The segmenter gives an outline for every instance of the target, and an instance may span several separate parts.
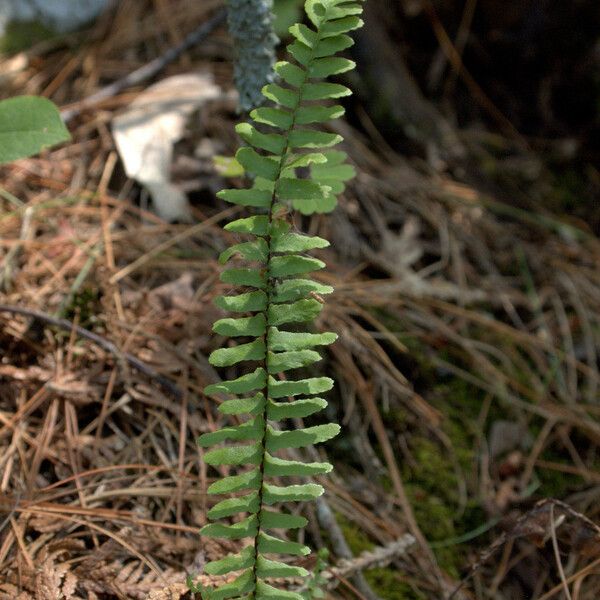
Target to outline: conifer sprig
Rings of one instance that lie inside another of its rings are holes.
[[[335,54],[353,45],[348,33],[362,26],[360,0],[306,0],[305,10],[312,27],[297,23],[289,29],[295,40],[287,47],[291,59],[274,65],[281,82],[265,85],[263,95],[274,104],[251,111],[252,123],[242,123],[235,129],[248,145],[239,149],[235,157],[254,179],[253,188],[223,190],[218,196],[231,203],[252,208],[255,214],[226,224],[225,230],[248,237],[220,254],[220,263],[242,260],[244,264],[223,270],[220,280],[238,287],[239,294],[218,297],[217,306],[235,315],[218,320],[212,328],[217,333],[240,341],[214,351],[208,360],[220,368],[248,362],[250,369],[243,376],[206,387],[205,393],[229,397],[218,406],[222,414],[246,418],[242,423],[202,435],[198,441],[202,447],[228,442],[205,453],[205,463],[215,466],[229,465],[245,469],[214,482],[207,493],[231,495],[209,509],[209,520],[229,519],[228,523],[212,523],[201,529],[204,536],[250,540],[241,552],[207,564],[204,571],[211,576],[237,573],[233,581],[201,592],[204,599],[303,600],[301,595],[271,585],[276,580],[310,575],[304,568],[279,561],[273,555],[304,556],[310,548],[281,536],[281,531],[305,527],[307,519],[275,509],[282,503],[313,500],[323,493],[322,485],[311,483],[281,485],[280,478],[308,477],[328,473],[333,467],[325,462],[306,463],[277,456],[281,451],[326,441],[337,435],[340,426],[332,423],[297,429],[285,429],[285,420],[307,417],[322,410],[328,403],[318,395],[330,390],[334,382],[329,377],[290,378],[287,372],[312,365],[322,358],[316,348],[335,342],[336,334],[299,331],[298,324],[309,323],[322,311],[322,295],[332,293],[332,287],[310,280],[310,274],[326,265],[306,253],[330,245],[325,239],[293,232],[286,218],[292,208],[303,214],[331,212],[336,204],[336,197],[354,173],[343,152],[331,149],[343,140],[339,135],[319,129],[319,125],[344,114],[344,109],[334,100],[352,93],[347,87],[324,79],[354,69],[354,62]]]

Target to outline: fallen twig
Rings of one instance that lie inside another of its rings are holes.
[[[141,373],[154,380],[167,392],[177,399],[183,398],[183,393],[171,380],[159,373],[136,357],[131,354],[125,352],[121,352],[113,342],[66,319],[55,317],[38,310],[10,305],[0,304],[0,312],[6,312],[26,316],[69,332],[73,331],[79,336],[93,342],[99,346],[104,350],[112,354],[119,360],[124,361]]]
[[[115,96],[125,89],[139,84],[152,78],[172,62],[179,58],[183,53],[201,42],[220,25],[226,21],[226,9],[221,9],[212,18],[205,22],[197,29],[191,33],[177,46],[170,48],[167,52],[148,63],[79,102],[71,108],[63,109],[61,115],[64,121],[68,122],[85,110],[108,98]]]

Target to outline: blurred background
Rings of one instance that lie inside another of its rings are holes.
[[[317,327],[341,333],[320,368],[338,379],[328,416],[342,423],[345,431],[324,449],[337,469],[326,481],[326,505],[305,507],[311,522],[306,535],[312,547],[329,547],[332,562],[384,549],[386,559],[340,577],[330,598],[401,600],[461,598],[596,600],[600,586],[600,149],[600,4],[592,0],[367,0],[363,26],[348,53],[358,67],[344,82],[354,90],[344,119],[334,125],[358,174],[346,189],[334,214],[297,219],[297,227],[330,239],[333,246],[319,254],[329,265],[321,277],[336,288]],[[232,158],[238,143],[233,127],[241,119],[233,77],[235,49],[224,22],[222,0],[161,0],[79,1],[3,0],[0,4],[0,98],[24,94],[46,95],[62,109],[73,142],[0,168],[0,599],[186,598],[185,576],[234,548],[234,544],[198,538],[208,504],[203,490],[218,474],[204,466],[194,440],[220,417],[201,389],[219,377],[205,358],[221,342],[210,333],[218,312],[211,300],[223,291],[216,257],[233,239],[221,228],[233,211],[214,195],[240,177]],[[274,0],[277,54],[283,56],[289,25],[304,18],[299,0]],[[92,334],[80,342],[70,322]]]

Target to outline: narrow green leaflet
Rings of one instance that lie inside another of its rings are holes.
[[[5,163],[36,154],[46,148],[70,140],[70,135],[64,124],[56,107],[51,101],[43,97],[29,96],[21,96],[0,101],[0,163]]]

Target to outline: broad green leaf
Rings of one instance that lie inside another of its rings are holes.
[[[247,147],[241,147],[236,154],[236,159],[241,163],[248,172],[271,181],[276,181],[279,171],[279,160],[275,157],[259,155],[253,148]]]
[[[283,590],[274,587],[262,581],[258,581],[256,585],[255,600],[304,600],[304,597],[300,593]]]
[[[259,238],[253,241],[235,244],[224,251],[219,256],[219,264],[225,264],[228,260],[237,255],[250,262],[255,262],[266,263],[269,255],[269,248],[267,243],[263,238]]]
[[[254,537],[258,531],[258,520],[257,515],[253,514],[239,522],[232,525],[225,525],[218,523],[208,524],[201,529],[200,534],[208,537],[216,537],[230,539],[240,539],[248,537]]]
[[[276,84],[271,83],[266,85],[262,88],[262,94],[268,99],[287,108],[295,109],[299,102],[299,93],[295,90],[289,88],[285,88]]]
[[[204,461],[210,465],[242,465],[244,464],[257,465],[261,463],[263,452],[261,443],[243,446],[231,446],[215,449],[205,454]]]
[[[242,268],[236,268],[232,269],[228,269],[221,272],[220,279],[223,283],[227,283],[244,286],[254,287],[260,289],[264,289],[266,286],[266,282],[264,274],[262,271],[256,269]]]
[[[29,96],[20,96],[0,101],[0,163],[5,163],[33,155],[50,146],[70,140],[70,135],[64,124],[56,107],[51,101],[43,97]]]
[[[269,217],[266,215],[258,215],[250,217],[239,219],[231,222],[224,226],[225,231],[243,234],[252,234],[258,236],[265,236],[268,234],[269,224]]]
[[[284,150],[286,146],[286,142],[285,137],[280,134],[272,133],[266,134],[259,131],[249,123],[241,123],[236,126],[236,131],[244,141],[253,146],[267,151],[275,155],[280,155]]]
[[[303,86],[301,97],[303,101],[311,101],[333,99],[351,95],[351,90],[345,86],[340,84],[322,82],[320,83],[308,83]]]
[[[298,381],[277,381],[271,376],[269,376],[269,397],[274,399],[291,396],[319,394],[331,390],[334,383],[332,379],[325,377],[310,378]]]
[[[270,560],[264,557],[259,555],[257,559],[257,576],[262,579],[269,578],[307,577],[309,576],[309,572],[303,568],[290,565],[277,561]]]
[[[326,441],[336,436],[340,430],[340,425],[333,423],[328,424],[319,425],[302,429],[285,431],[278,431],[269,426],[267,427],[267,431],[265,447],[267,451],[274,452],[283,448],[295,448],[304,447]]]
[[[265,505],[272,505],[281,502],[300,502],[314,500],[323,494],[324,489],[321,485],[312,483],[284,486],[278,486],[267,483],[263,483],[263,487],[262,500]]]
[[[313,398],[301,399],[289,402],[279,402],[269,401],[267,405],[267,415],[269,420],[276,421],[291,418],[303,418],[324,409],[327,405],[327,401],[322,398],[315,397]]]
[[[219,405],[218,409],[223,414],[231,415],[250,414],[254,415],[259,413],[264,408],[266,401],[262,392],[255,395],[256,396],[245,398],[237,398],[225,401]]]
[[[299,515],[296,515],[263,509],[260,514],[260,521],[262,529],[296,529],[305,527],[308,522],[306,518]]]
[[[306,78],[306,71],[296,65],[286,61],[277,62],[274,68],[278,75],[287,83],[296,87],[300,87],[304,82]]]
[[[209,360],[210,364],[219,367],[231,366],[243,361],[249,361],[264,360],[266,353],[266,349],[264,340],[258,339],[252,342],[244,344],[240,344],[234,347],[228,348],[221,348],[214,351],[209,355]]]
[[[333,287],[326,285],[307,279],[289,279],[277,284],[272,294],[272,300],[275,302],[283,302],[296,300],[315,293],[317,296],[330,294],[334,291]]]
[[[253,189],[229,189],[223,190],[217,193],[217,197],[221,198],[227,202],[238,205],[245,206],[263,208],[267,208],[271,205],[272,195],[269,191],[252,188]]]
[[[326,58],[315,59],[310,65],[308,71],[309,78],[325,78],[334,75],[340,74],[351,70],[355,68],[356,63],[348,59],[340,57],[324,57]]]
[[[225,477],[216,481],[208,487],[207,492],[209,494],[221,494],[232,493],[247,489],[259,490],[262,480],[260,469],[256,468],[244,473]]]
[[[297,351],[277,353],[268,352],[267,356],[268,372],[272,374],[276,374],[290,370],[307,366],[321,360],[321,356],[318,352],[310,350]]]
[[[265,533],[261,531],[258,536],[258,551],[262,554],[269,553],[288,554],[298,556],[305,556],[310,554],[310,548],[304,545],[298,543],[280,539]]]
[[[316,300],[317,299],[302,299],[290,304],[270,304],[268,311],[268,325],[275,326],[288,323],[298,323],[311,321],[316,318],[323,308],[323,304]]]
[[[309,236],[293,233],[287,233],[272,240],[271,247],[271,252],[276,252],[281,253],[286,252],[303,252],[315,249],[328,247],[331,244],[326,240],[316,236]]]
[[[315,130],[295,129],[290,133],[289,140],[289,144],[291,148],[307,148],[305,149],[330,147],[338,144],[344,140],[341,135]],[[316,165],[320,163],[312,163]]]
[[[299,107],[296,113],[295,123],[298,125],[306,125],[316,123],[322,123],[341,117],[345,113],[345,109],[341,105],[325,106],[316,105],[312,106],[307,106]]]
[[[223,575],[233,571],[245,569],[254,566],[254,559],[255,551],[253,546],[247,546],[238,554],[228,556],[222,559],[213,561],[208,563],[204,566],[204,572],[209,575]]]
[[[247,513],[256,514],[260,509],[260,505],[258,492],[253,492],[246,495],[223,500],[215,505],[208,511],[207,516],[211,520],[229,517],[241,513]]]
[[[261,107],[251,111],[250,116],[255,122],[278,128],[284,130],[288,130],[291,126],[294,118],[290,112],[280,108]]]
[[[263,438],[265,423],[261,414],[253,419],[237,426],[231,427],[226,427],[213,432],[203,434],[199,436],[197,442],[199,446],[204,447],[210,446],[228,440],[241,441],[252,440],[257,441]]]
[[[308,273],[325,267],[325,263],[315,258],[296,255],[290,255],[286,256],[280,256],[272,257],[269,264],[269,269],[271,276],[277,278]]]
[[[298,461],[282,459],[277,457],[270,456],[267,452],[264,468],[264,475],[271,477],[278,477],[287,476],[302,477],[319,475],[329,473],[333,468],[331,464],[324,462],[305,463]]]
[[[300,23],[296,23],[289,28],[290,34],[305,45],[310,48],[314,48],[317,44],[319,40],[319,34],[305,25]]]
[[[266,309],[267,305],[267,297],[264,291],[254,291],[232,296],[220,296],[216,298],[214,302],[218,307],[228,311],[235,312],[262,311]]]
[[[245,594],[255,591],[255,581],[254,574],[252,569],[249,569],[244,572],[232,582],[222,585],[215,589],[210,590],[205,600],[226,600],[230,598],[239,598]]]
[[[232,337],[245,336],[257,337],[263,335],[266,331],[266,322],[264,314],[260,313],[252,317],[236,318],[227,318],[216,321],[213,326],[213,331],[221,335]]]
[[[333,343],[337,338],[337,334],[329,332],[314,334],[310,333],[281,331],[274,327],[270,327],[268,333],[268,340],[269,348],[274,351],[288,351],[305,349],[320,345],[328,345]]]
[[[235,379],[224,381],[207,386],[204,390],[205,394],[210,395],[222,393],[241,394],[263,389],[267,383],[266,372],[261,366],[252,372],[241,376]]]

